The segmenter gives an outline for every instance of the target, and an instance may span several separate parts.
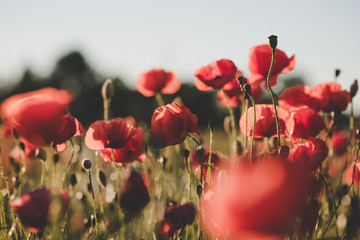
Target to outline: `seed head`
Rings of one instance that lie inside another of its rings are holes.
[[[86,158],[82,161],[82,165],[83,169],[89,170],[91,167],[91,160],[87,158]]]
[[[276,35],[272,35],[268,37],[269,40],[269,44],[272,49],[275,49],[276,48],[278,43],[277,38],[277,36]]]

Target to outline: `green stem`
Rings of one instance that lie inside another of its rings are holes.
[[[159,107],[162,106],[166,105],[165,104],[161,95],[159,92],[156,92],[155,94],[155,98],[157,103]]]
[[[91,177],[91,171],[89,170],[88,174],[89,178],[89,182],[92,195],[93,203],[93,210],[94,212],[95,226],[97,238],[99,235],[99,227],[97,218],[96,209],[95,195],[94,194],[92,182]]]
[[[256,109],[255,102],[252,96],[253,95],[248,94],[249,97],[252,103],[253,107],[253,115],[254,115],[253,119],[253,123],[252,136],[251,141],[250,158],[250,165],[252,162],[252,156],[254,144],[254,139],[256,124]]]
[[[270,84],[270,80],[271,74],[275,59],[275,48],[273,48],[272,51],[272,56],[270,68],[267,77],[267,83],[269,91],[271,95],[274,108],[276,124],[277,129],[277,133],[278,141],[277,140],[278,149],[279,149],[281,145],[280,140],[280,129],[278,116],[277,111],[277,100],[275,99],[275,95],[271,88]]]
[[[64,173],[62,178],[62,182],[61,187],[62,189],[65,183],[65,179],[67,171],[72,161],[75,151],[74,144],[71,138],[69,140],[71,144],[72,148],[72,152],[69,160],[65,168]]]
[[[110,106],[111,99],[103,99],[104,111],[104,120],[109,120],[109,116]]]
[[[188,134],[188,138],[189,136],[199,147],[201,145],[192,135]]]
[[[209,155],[208,164],[207,177],[209,186],[211,183],[211,172],[212,168],[211,164],[212,156],[213,140],[213,130],[210,126],[209,124],[210,138],[210,147],[209,151],[210,151]]]
[[[236,135],[237,137],[236,128],[235,118],[232,107],[230,106],[230,102],[229,102],[227,94],[225,93],[223,89],[221,89],[221,91],[223,95],[227,106],[230,114],[231,123],[232,133],[233,141],[232,145],[233,157],[233,164],[235,161],[235,157],[237,152]]]

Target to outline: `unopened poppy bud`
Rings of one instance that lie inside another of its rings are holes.
[[[36,149],[36,153],[35,151],[37,157],[42,160],[45,161],[47,157],[46,151],[42,148],[40,148]]]
[[[23,142],[19,142],[19,146],[24,152],[25,150],[25,144]]]
[[[340,69],[336,69],[335,72],[335,77],[338,77],[340,75],[341,71]]]
[[[201,185],[198,185],[196,189],[197,195],[200,196],[201,196],[202,192],[203,189]]]
[[[59,154],[54,154],[53,159],[53,161],[56,165],[57,163],[58,162],[60,157]]]
[[[15,129],[14,130],[13,128],[12,133],[15,139],[19,139],[18,131]]]
[[[350,88],[350,95],[352,99],[356,94],[358,90],[358,84],[357,79],[355,79]]]
[[[111,79],[107,79],[104,83],[102,87],[102,95],[103,99],[109,99],[113,98],[114,94],[114,90],[113,83]]]
[[[251,95],[252,91],[251,85],[250,84],[246,84],[245,83],[244,88],[245,93]]]
[[[238,137],[236,141],[237,147],[237,155],[240,156],[242,154],[243,150],[242,144],[240,139]]]
[[[75,174],[71,174],[69,180],[69,181],[72,186],[75,186],[77,183],[77,179]]]
[[[244,83],[244,77],[242,76],[238,76],[237,81],[239,84],[239,85],[243,85]]]
[[[360,130],[358,127],[355,131],[355,138],[359,140],[360,140]]]
[[[269,40],[269,44],[272,49],[275,49],[276,48],[278,43],[277,38],[277,36],[276,35],[272,35],[268,37]]]
[[[189,150],[185,149],[183,152],[185,158],[187,159],[188,158],[190,153]]]
[[[202,145],[201,145],[197,147],[195,151],[195,152],[198,157],[202,157],[204,156],[206,152],[206,148]]]
[[[83,169],[89,170],[91,167],[91,160],[86,158],[82,161],[82,165]]]
[[[101,170],[100,169],[99,173],[98,177],[99,175],[99,180],[101,184],[105,187],[106,187],[107,183],[107,181],[105,173]]]
[[[288,158],[289,154],[289,147],[287,146],[281,146],[279,150],[279,159],[284,160],[286,160]]]
[[[232,130],[231,122],[231,118],[229,115],[224,118],[223,126],[224,124],[224,129],[227,134],[231,134]]]

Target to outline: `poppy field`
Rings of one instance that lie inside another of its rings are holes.
[[[218,101],[228,112],[221,127],[215,126],[209,118],[207,128],[199,128],[197,116],[176,95],[182,85],[176,73],[162,69],[154,69],[139,74],[136,87],[138,92],[157,104],[148,124],[131,116],[114,116],[111,101],[117,93],[111,79],[104,81],[101,91],[104,114],[88,126],[82,124],[71,112],[71,104],[75,97],[71,89],[59,89],[48,87],[11,96],[1,103],[1,150],[0,239],[194,239],[300,239],[358,239],[360,227],[360,165],[359,161],[360,138],[359,124],[353,114],[353,99],[359,90],[356,79],[349,89],[343,89],[336,79],[340,72],[335,72],[335,81],[321,83],[315,86],[297,85],[277,94],[271,89],[277,84],[278,76],[295,69],[296,58],[279,49],[277,35],[268,37],[269,44],[257,45],[250,49],[248,69],[250,74],[246,76],[230,59],[220,59],[194,68],[194,84],[199,91],[216,91]],[[271,96],[272,104],[266,104],[261,101],[264,95]],[[169,102],[165,101],[164,95],[176,96]],[[143,108],[134,102],[125,102],[135,108]]]

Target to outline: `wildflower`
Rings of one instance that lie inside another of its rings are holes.
[[[181,85],[180,81],[176,75],[172,72],[167,72],[162,69],[154,69],[147,72],[142,73],[138,78],[137,85],[137,90],[143,95],[147,97],[155,96],[155,93],[159,92],[163,94],[174,94],[180,89]]]
[[[152,117],[151,122],[152,129],[150,131],[149,140],[149,144],[153,147],[158,148],[162,148],[173,145],[178,144],[182,142],[186,139],[188,133],[199,133],[197,126],[197,117],[191,113],[189,109],[185,107],[178,103],[172,103],[160,107],[156,109]]]
[[[343,154],[347,149],[348,144],[349,146],[349,141],[348,134],[344,131],[337,131],[333,133],[331,138],[334,152],[339,155]]]
[[[100,154],[105,161],[113,161],[113,156],[115,162],[117,162],[119,166],[125,165],[135,160],[142,162],[145,160],[145,156],[144,151],[145,147],[143,133],[141,128],[129,125],[124,119],[118,118],[117,119],[107,120],[99,120],[90,125],[85,137],[85,143],[91,150],[100,150]]]
[[[76,119],[68,114],[68,106],[71,102],[72,98],[69,92],[52,88],[45,88],[38,90],[26,93],[15,95],[5,100],[1,105],[1,116],[7,126],[11,129],[15,129],[19,135],[24,138],[32,144],[37,147],[48,145],[53,146],[56,150],[61,151],[65,150],[66,146],[65,142],[73,136],[80,135],[82,134],[82,126]]]
[[[266,44],[251,48],[249,58],[249,67],[250,75],[248,80],[250,84],[259,84],[264,81],[267,87],[266,79],[267,79],[268,72],[270,68],[272,56],[272,50],[270,46]],[[284,52],[278,49],[275,49],[275,59],[270,79],[270,86],[275,86],[277,78],[280,73],[286,73],[294,69],[295,65],[295,55],[289,58],[288,58]]]
[[[166,211],[164,216],[159,225],[159,233],[162,237],[167,238],[169,238],[173,236],[176,231],[180,229],[186,227],[184,226],[189,225],[194,221],[196,214],[196,209],[194,205],[190,203],[185,203],[187,204],[173,206],[169,207]]]
[[[296,107],[304,105],[317,111],[319,111],[321,107],[321,100],[311,96],[311,87],[309,87],[305,85],[297,85],[299,86],[292,87],[285,89],[285,91],[280,94],[279,99],[279,105],[285,109],[289,111],[291,107]]]
[[[219,89],[223,87],[227,83],[234,79],[237,69],[235,65],[231,60],[226,59],[222,59],[215,62],[209,64],[209,65],[198,68],[195,72],[195,78],[196,76],[195,84],[197,88],[201,91],[206,91],[214,89]]]
[[[208,163],[210,155],[210,150],[206,148],[206,151],[202,157],[202,159],[207,163],[202,162],[200,158],[195,152],[191,152],[190,156],[191,162],[191,164],[194,170],[195,170],[201,167],[201,163],[203,166],[203,171],[205,179],[207,176]],[[218,166],[226,161],[224,157],[219,153],[213,151],[211,155],[211,161],[212,169],[211,174],[216,176],[219,172],[219,170]],[[200,180],[201,172],[200,169],[199,171],[198,169],[197,175]]]
[[[309,171],[313,171],[320,167],[323,160],[327,157],[328,153],[328,148],[325,142],[320,139],[309,139],[309,140],[305,142],[301,142],[296,144],[291,148],[289,156],[289,161],[299,163],[297,164],[303,165],[303,167]]]
[[[124,186],[122,191],[120,195],[120,206],[122,209],[130,214],[134,214],[142,209],[147,205],[150,200],[149,194],[145,179],[135,169],[131,169],[128,174],[127,178],[125,180]]]
[[[10,202],[10,207],[18,214],[21,221],[25,228],[30,232],[36,232],[34,233],[42,232],[43,230],[48,224],[52,217],[57,217],[60,222],[68,208],[69,202],[69,194],[65,190],[61,189],[59,190],[58,195],[54,195],[54,190],[52,190],[48,187],[44,187],[21,195]],[[59,212],[51,212],[55,210]],[[60,204],[55,207],[55,204]]]
[[[290,108],[290,112],[289,116],[286,121],[286,130],[289,132],[292,139],[304,138],[306,139],[317,136],[321,130],[325,128],[324,122],[322,118],[317,111],[306,106],[300,107],[294,107]]]
[[[255,135],[253,136],[256,138],[260,138],[267,137],[269,138],[277,135],[276,123],[273,105],[267,104],[258,104],[255,106],[256,112]],[[250,137],[252,136],[254,118],[253,107],[249,107],[247,113],[247,119],[248,117],[247,126],[247,132],[245,132],[246,126],[246,115],[244,112],[242,115],[239,123],[241,131],[247,136]],[[280,135],[285,135],[285,120],[288,116],[288,112],[281,108],[277,108],[278,116],[279,117]]]
[[[259,236],[281,235],[285,233],[290,229],[296,218],[305,205],[308,186],[305,173],[302,169],[290,163],[278,160],[274,158],[270,158],[263,161],[259,161],[251,165],[240,165],[240,167],[229,171],[225,174],[226,178],[216,184],[212,184],[209,190],[205,192],[202,199],[203,213],[203,221],[206,232],[221,239],[238,239],[244,238],[249,239],[248,234],[252,233]]]

